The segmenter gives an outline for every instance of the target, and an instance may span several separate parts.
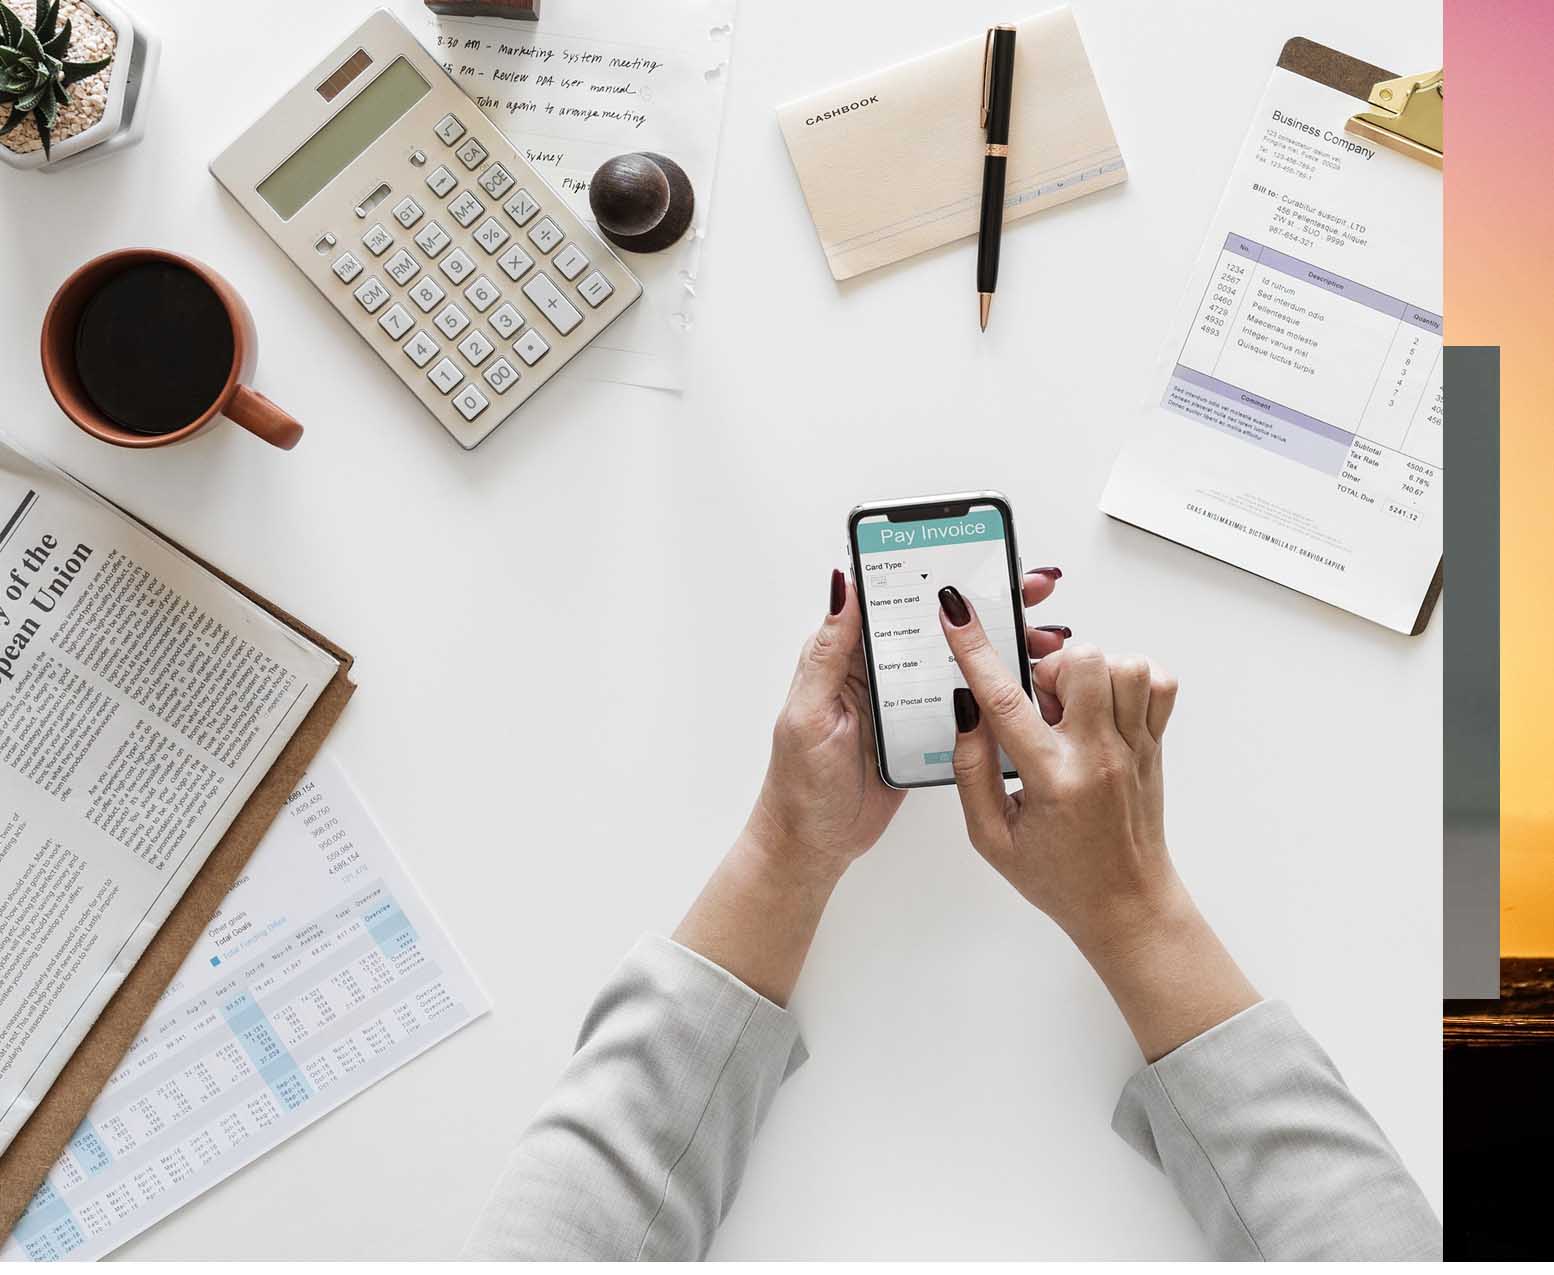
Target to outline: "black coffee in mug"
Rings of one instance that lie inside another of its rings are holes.
[[[109,278],[83,305],[75,339],[76,370],[87,399],[107,418],[126,431],[158,436],[180,429],[203,415],[219,398],[234,367],[234,336],[226,307],[213,288],[195,272],[167,261],[134,264]]]

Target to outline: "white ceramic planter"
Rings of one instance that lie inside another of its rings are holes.
[[[120,150],[139,141],[145,129],[147,95],[160,57],[160,40],[114,0],[87,0],[88,4],[116,29],[117,44],[106,87],[106,107],[101,120],[74,136],[53,143],[48,159],[41,150],[19,154],[0,145],[0,162],[15,168],[49,172],[77,165]]]

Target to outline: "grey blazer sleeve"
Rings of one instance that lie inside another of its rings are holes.
[[[1375,1122],[1346,1086],[1332,1062],[1284,1004],[1263,1002],[1224,1022],[1132,1076],[1112,1117],[1114,1131],[1165,1173],[1221,1258],[1247,1260],[1440,1260],[1442,1229],[1430,1206]]]
[[[557,1087],[524,1134],[466,1243],[463,1256],[478,1259],[669,1260],[703,1258],[738,1189],[751,1143],[780,1084],[807,1056],[792,1017],[716,965],[665,938],[646,937],[635,946],[599,994],[586,1016],[576,1050]]]

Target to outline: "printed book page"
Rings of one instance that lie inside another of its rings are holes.
[[[338,661],[63,472],[25,456],[0,437],[0,1150],[9,1144],[335,673]]]
[[[259,844],[251,860],[0,1251],[6,1260],[90,1260],[114,1249],[486,1012],[488,1000],[328,750],[317,758]]]
[[[1407,634],[1414,628],[1441,558],[1443,459],[1442,354],[1442,184],[1439,170],[1344,132],[1345,121],[1364,105],[1348,95],[1281,68],[1272,75],[1195,269],[1153,388],[1155,397],[1112,472],[1099,506],[1104,512]]]
[[[643,282],[644,296],[576,357],[571,366],[590,378],[674,390],[685,387],[684,366],[694,325],[695,290],[702,241],[706,235],[732,50],[735,0],[678,0],[653,4],[633,0],[543,0],[538,21],[436,18],[417,3],[425,42],[445,68],[586,223],[594,225],[587,192],[593,174],[604,161],[624,153],[643,151],[664,154],[685,169],[695,193],[692,228],[675,246],[650,254],[618,252],[628,269]]]

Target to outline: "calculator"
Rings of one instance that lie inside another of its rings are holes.
[[[641,285],[597,234],[580,220],[392,13],[379,9],[211,163],[211,172],[464,448],[474,448],[641,296]]]

